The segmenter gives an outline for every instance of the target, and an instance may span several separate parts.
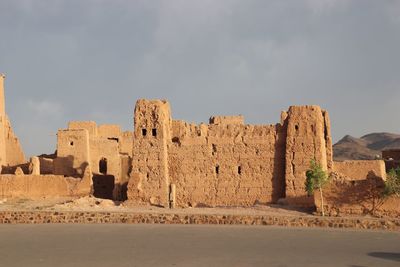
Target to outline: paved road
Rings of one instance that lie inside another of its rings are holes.
[[[238,266],[303,266],[307,267],[320,266],[373,267],[400,266],[400,233],[366,232],[329,230],[258,227],[226,226],[178,226],[156,225],[0,225],[0,266],[31,266],[60,267],[69,266],[80,267],[141,266],[227,266],[231,267]]]

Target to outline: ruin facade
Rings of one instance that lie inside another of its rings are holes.
[[[132,137],[132,132],[122,132],[118,125],[98,125],[92,121],[86,122],[70,122],[67,129],[59,130],[57,136],[57,153],[53,163],[54,173],[60,175],[67,175],[80,178],[89,165],[93,175],[93,193],[96,197],[120,200],[126,198],[126,189],[129,178],[131,163],[133,138]]]
[[[143,202],[167,207],[171,205],[182,207],[193,206],[250,206],[256,203],[275,203],[284,197],[291,204],[309,204],[311,199],[306,196],[304,188],[305,174],[311,159],[316,159],[327,170],[332,167],[332,147],[328,113],[317,106],[290,107],[288,111],[282,113],[281,122],[274,125],[245,125],[243,116],[212,116],[209,124],[191,124],[171,118],[171,111],[168,102],[157,100],[139,100],[136,104],[134,116],[134,134],[133,143],[131,181],[128,190],[128,198]]]
[[[305,174],[314,158],[327,171],[346,181],[348,187],[374,179],[385,181],[384,161],[361,161],[333,162],[333,153],[329,113],[318,106],[292,106],[281,114],[280,122],[272,125],[256,125],[246,124],[243,116],[212,116],[208,123],[194,124],[172,119],[170,104],[164,100],[137,100],[133,116],[133,131],[122,132],[118,125],[98,125],[92,121],[71,121],[67,128],[57,132],[57,149],[55,154],[33,157],[27,163],[20,145],[12,130],[11,125],[5,113],[3,75],[0,75],[0,165],[2,169],[0,177],[0,197],[25,197],[29,198],[63,196],[92,196],[130,202],[137,205],[153,205],[168,207],[252,206],[256,204],[283,203],[294,206],[315,206],[315,198],[307,195],[305,189]],[[340,198],[349,205],[341,194],[332,202],[335,196],[332,192],[330,201],[337,209]]]

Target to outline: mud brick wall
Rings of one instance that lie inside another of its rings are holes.
[[[356,161],[352,161],[334,162],[333,166],[333,171],[341,174],[347,177],[351,180],[365,180],[369,175],[381,177],[384,179],[386,178],[386,172],[385,165],[384,161],[380,160],[358,160]]]
[[[244,206],[250,206],[256,203],[268,203],[276,201],[284,196],[284,161],[285,143],[283,138],[284,130],[281,125],[252,126],[241,124],[211,124],[205,127],[174,121],[172,130],[173,142],[168,152],[169,158],[170,182],[176,185],[176,205],[181,206]]]
[[[65,177],[62,175],[0,175],[0,198],[26,198],[30,199],[54,197],[79,196],[85,196],[90,194],[91,188],[91,183],[92,175],[87,168],[82,179],[70,177]]]
[[[324,205],[325,212],[329,215],[333,216],[344,215],[369,215],[386,216],[394,218],[400,218],[400,197],[395,197],[383,198],[382,193],[384,189],[384,180],[378,176],[374,176],[370,174],[365,180],[351,180],[347,177],[336,177],[328,186],[323,189]],[[322,212],[322,202],[319,192],[316,192],[314,197],[316,206],[318,211]]]
[[[136,105],[134,117],[135,119],[132,168],[131,177],[128,187],[128,199],[138,203],[149,203],[166,207],[172,205],[180,207],[219,206],[250,206],[256,203],[275,203],[281,198],[289,198],[292,205],[313,206],[312,198],[307,197],[304,189],[305,173],[309,167],[311,159],[315,159],[327,170],[332,170],[332,143],[330,133],[330,123],[328,113],[317,106],[290,107],[289,112],[282,112],[281,123],[274,125],[245,125],[243,116],[212,116],[209,124],[190,124],[183,121],[172,120],[169,102],[157,100],[139,100]]]

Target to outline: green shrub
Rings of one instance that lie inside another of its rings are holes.
[[[387,179],[385,182],[385,187],[383,192],[383,196],[385,197],[394,196],[400,197],[400,167],[398,167],[398,168],[390,170],[387,175]]]
[[[329,176],[328,174],[322,167],[319,163],[318,164],[314,158],[310,163],[310,169],[306,171],[306,176],[305,189],[309,196],[313,195],[315,190],[319,190],[321,199],[322,214],[323,216],[325,215],[324,210],[324,201],[322,188],[329,182]]]

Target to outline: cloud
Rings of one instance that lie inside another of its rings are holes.
[[[392,1],[387,4],[389,5],[386,5],[386,11],[389,17],[394,23],[399,24],[400,24],[400,1]]]
[[[354,1],[352,0],[306,0],[306,3],[311,10],[312,10],[314,14],[319,15],[321,15],[329,11],[334,8],[340,7],[344,7],[350,3],[348,2]]]
[[[27,106],[33,114],[34,116],[44,118],[49,117],[54,118],[58,118],[62,117],[64,113],[64,109],[62,105],[61,104],[54,101],[48,100],[38,100],[30,99],[28,100],[27,101]]]
[[[46,139],[71,120],[95,120],[99,123],[118,123],[125,129],[132,129],[132,116],[134,104],[138,98],[165,98],[170,101],[174,117],[194,122],[206,121],[210,115],[243,113],[248,123],[266,124],[279,122],[279,111],[293,104],[319,104],[331,112],[333,133],[336,140],[346,134],[361,135],[370,128],[386,131],[400,131],[387,116],[396,112],[394,103],[399,102],[400,66],[400,29],[397,22],[400,12],[398,1],[352,0],[247,0],[194,1],[180,0],[129,1],[125,0],[61,0],[25,1],[3,0],[0,12],[0,30],[2,34],[0,45],[0,70],[6,73],[7,110],[29,154],[52,150]],[[25,134],[27,124],[31,128],[29,134]]]

